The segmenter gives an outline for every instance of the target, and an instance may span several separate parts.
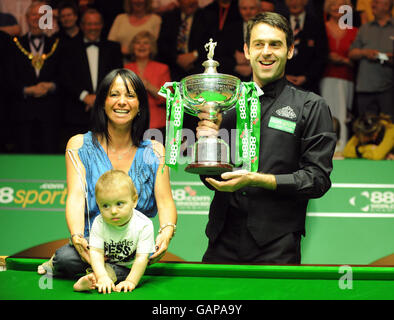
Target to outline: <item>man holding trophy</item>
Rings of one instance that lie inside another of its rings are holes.
[[[332,159],[336,142],[329,107],[321,97],[293,86],[285,77],[286,61],[292,58],[294,48],[292,29],[287,20],[279,14],[268,12],[257,15],[248,22],[244,51],[253,69],[253,82],[239,83],[234,77],[215,73],[217,65],[210,55],[204,65],[206,69],[204,74],[190,76],[182,80],[179,86],[174,88],[180,95],[166,93],[169,111],[169,100],[179,109],[195,114],[200,120],[197,130],[198,139],[194,149],[193,162],[188,165],[186,171],[199,174],[205,185],[216,191],[210,207],[209,221],[205,232],[210,241],[202,262],[219,263],[250,263],[301,264],[301,235],[305,235],[305,221],[307,205],[310,198],[319,198],[331,187],[329,176],[332,170]],[[172,148],[179,134],[172,134],[165,149]]]

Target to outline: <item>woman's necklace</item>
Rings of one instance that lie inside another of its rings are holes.
[[[133,144],[131,144],[128,150],[120,154],[118,154],[116,155],[118,160],[122,160],[124,156],[130,152],[133,146]],[[111,152],[114,154],[116,154],[116,150],[114,148],[110,148]]]

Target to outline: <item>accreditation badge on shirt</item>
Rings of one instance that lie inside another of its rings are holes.
[[[296,125],[297,115],[292,107],[288,106],[284,106],[276,110],[270,118],[269,120],[268,127],[271,128],[282,131],[294,134],[296,127]]]

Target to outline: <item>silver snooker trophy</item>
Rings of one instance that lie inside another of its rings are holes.
[[[221,74],[217,72],[218,62],[213,60],[214,52],[217,43],[210,39],[209,43],[205,44],[205,50],[208,51],[207,58],[202,64],[205,69],[203,73],[191,75],[184,78],[178,83],[167,83],[162,87],[167,88],[172,85],[179,93],[178,98],[172,99],[172,103],[183,103],[184,111],[189,114],[195,116],[202,112],[209,114],[208,120],[214,122],[217,118],[218,113],[227,111],[233,108],[236,104],[240,94],[241,88],[241,80],[234,76],[226,74]],[[192,161],[185,169],[186,172],[203,175],[219,175],[224,172],[231,171],[233,167],[230,163],[230,158],[229,147],[225,141],[215,136],[201,136],[193,146]],[[167,133],[170,126],[174,125],[172,121],[167,121]],[[170,148],[177,149],[166,144],[166,149]],[[168,109],[168,95],[167,98],[167,111]],[[175,141],[177,137],[170,139]]]

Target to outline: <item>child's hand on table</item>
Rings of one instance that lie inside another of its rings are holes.
[[[125,292],[130,292],[134,290],[136,286],[132,281],[131,281],[126,280],[121,282],[116,285],[116,290],[117,292],[121,292],[123,290]]]
[[[112,291],[116,291],[116,288],[112,280],[107,276],[103,276],[98,279],[96,286],[98,290],[98,292],[103,293],[111,293],[111,289]]]

